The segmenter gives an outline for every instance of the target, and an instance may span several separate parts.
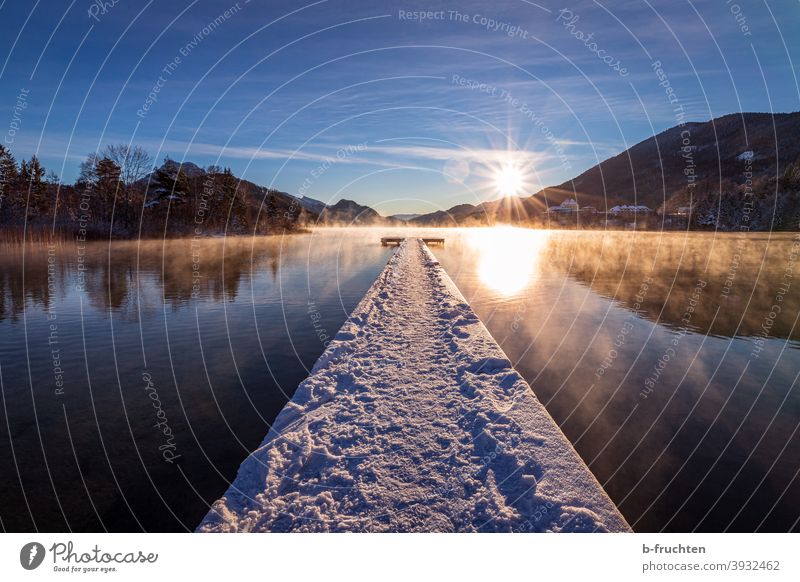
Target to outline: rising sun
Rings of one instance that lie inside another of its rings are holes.
[[[494,178],[496,187],[498,191],[502,196],[507,197],[515,196],[519,193],[523,186],[523,177],[521,171],[516,167],[510,164],[507,164],[495,172]]]

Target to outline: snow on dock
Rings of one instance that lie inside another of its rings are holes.
[[[405,237],[382,237],[381,242],[382,246],[396,245],[400,245],[405,239]],[[433,244],[444,245],[445,239],[443,238],[430,238],[426,237],[421,240],[428,245]]]
[[[544,408],[421,240],[403,242],[279,416],[260,447],[243,462],[235,480],[223,497],[215,502],[197,530],[203,532],[287,531],[549,531],[562,532],[629,531],[629,526]]]

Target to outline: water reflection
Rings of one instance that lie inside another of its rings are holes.
[[[384,265],[391,250],[381,247],[371,233],[357,233],[342,243],[344,232],[332,230],[307,235],[227,239],[46,245],[10,246],[0,249],[0,381],[2,385],[4,419],[0,427],[0,471],[0,514],[6,530],[87,531],[191,531],[213,501],[226,489],[240,462],[260,442],[277,413]],[[164,459],[165,449],[179,456],[174,463]]]
[[[588,232],[541,231],[500,227],[496,228],[455,231],[447,250],[449,257],[458,252],[462,267],[476,261],[478,277],[485,288],[497,292],[495,299],[531,292],[541,270],[554,271],[585,286],[598,295],[614,301],[616,306],[628,309],[653,322],[676,329],[688,328],[696,332],[724,337],[758,337],[800,339],[800,326],[794,325],[794,316],[800,309],[800,293],[789,292],[796,264],[800,258],[800,238],[789,234],[716,235],[712,233]],[[703,306],[686,322],[685,309],[698,282],[703,282]],[[783,317],[769,316],[776,303]]]
[[[629,520],[640,530],[785,530],[796,528],[800,495],[795,477],[800,468],[798,315],[800,298],[791,280],[798,249],[793,235],[717,235],[710,233],[543,232],[516,229],[390,230],[329,230],[283,238],[95,243],[80,249],[74,245],[7,247],[0,252],[0,373],[6,422],[0,422],[0,470],[0,514],[7,530],[190,530],[220,494],[324,347],[383,267],[392,249],[379,246],[379,236],[444,236],[447,242],[433,251]],[[144,374],[156,389],[183,459],[179,467],[163,462]],[[52,340],[55,334],[64,383],[63,394],[56,394]],[[691,296],[703,281],[697,301]]]
[[[800,391],[797,386],[800,363],[797,322],[800,311],[800,294],[793,291],[792,276],[798,256],[797,238],[790,234],[717,235],[713,233],[553,232],[541,239],[536,231],[491,238],[492,230],[454,232],[435,254],[614,500],[638,531],[705,531],[786,531],[798,527],[800,452]],[[491,280],[484,258],[516,257],[523,273],[533,263],[535,272],[508,285]],[[480,253],[481,241],[486,241],[488,252]]]
[[[479,276],[483,284],[505,296],[513,296],[532,284],[538,272],[542,252],[546,246],[550,235],[550,231],[537,231],[506,227],[498,227],[489,229],[479,229],[469,234],[466,238],[469,247],[477,256]]]
[[[626,234],[615,233],[603,235],[601,244],[593,243],[591,236],[562,237],[551,246],[548,260],[597,293],[616,301],[627,309],[634,309],[650,320],[679,329],[684,326],[686,307],[698,282],[704,283],[701,308],[695,311],[688,325],[693,331],[724,337],[765,337],[800,339],[800,330],[793,324],[800,305],[800,294],[779,292],[791,276],[797,257],[797,238],[788,234],[719,235],[699,233],[676,235],[652,233]],[[776,301],[781,303],[784,316],[765,326],[765,318]],[[646,293],[640,293],[643,282],[649,283]]]

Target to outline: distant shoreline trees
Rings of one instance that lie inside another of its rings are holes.
[[[89,154],[81,164],[78,178],[74,184],[63,184],[53,172],[48,173],[35,155],[18,163],[10,149],[0,146],[0,240],[20,240],[23,232],[37,232],[45,236],[68,238],[75,236],[78,222],[85,223],[88,238],[117,238],[202,236],[224,234],[269,234],[296,230],[315,217],[307,213],[287,212],[293,201],[289,196],[237,178],[229,168],[213,166],[203,169],[190,162],[180,163],[166,157],[161,167],[154,167],[152,158],[142,147],[112,143],[99,152]]]

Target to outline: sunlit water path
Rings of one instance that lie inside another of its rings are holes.
[[[193,529],[212,501],[224,491],[242,459],[260,441],[274,417],[393,252],[378,243],[380,235],[425,233],[386,229],[330,230],[287,237],[192,241],[95,243],[86,246],[27,247],[23,280],[21,247],[6,247],[0,255],[0,361],[5,422],[0,423],[1,440],[12,444],[0,449],[0,517],[8,530],[170,530]],[[627,518],[638,530],[784,530],[797,527],[800,405],[795,384],[800,367],[796,321],[800,296],[791,281],[797,253],[791,235],[715,235],[711,233],[579,233],[501,229],[435,230],[448,240],[435,254]]]

